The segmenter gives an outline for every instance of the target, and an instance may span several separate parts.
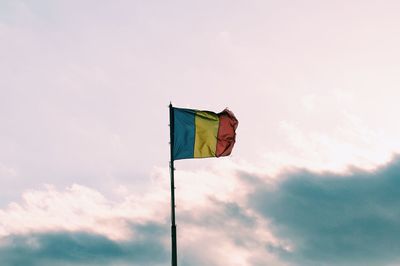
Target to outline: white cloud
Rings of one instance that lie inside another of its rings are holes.
[[[315,109],[317,97],[315,94],[310,94],[302,97],[301,101],[304,108],[309,111],[313,111]]]
[[[9,179],[17,176],[17,170],[15,168],[6,166],[5,164],[1,163],[0,164],[0,178],[5,179]]]
[[[138,208],[139,202],[133,201],[131,197],[127,197],[120,201],[113,201],[109,200],[96,190],[80,185],[75,184],[62,191],[58,190],[53,186],[47,184],[44,190],[34,190],[26,191],[22,196],[22,202],[19,203],[15,202],[11,203],[4,209],[0,210],[0,236],[5,236],[13,234],[25,234],[35,232],[62,231],[84,231],[104,235],[114,239],[125,239],[130,237],[131,232],[129,223],[130,221],[141,222],[149,220],[148,212],[143,212]]]
[[[204,263],[211,265],[252,265],[253,261],[275,262],[270,265],[283,265],[266,249],[264,245],[285,246],[269,232],[267,221],[250,210],[246,206],[246,197],[252,188],[232,171],[226,171],[231,162],[221,163],[221,168],[215,167],[194,172],[185,170],[177,170],[176,175],[176,184],[178,236],[179,246],[183,256],[195,258],[200,262],[205,253],[208,259]],[[88,187],[76,184],[64,189],[58,189],[51,185],[46,185],[42,190],[30,190],[23,193],[21,201],[11,203],[5,208],[0,210],[0,238],[16,234],[42,233],[60,231],[67,231],[74,232],[81,231],[103,235],[118,241],[122,241],[135,238],[135,233],[132,229],[132,224],[153,222],[162,223],[168,228],[170,210],[169,191],[170,193],[168,168],[158,168],[154,170],[150,184],[137,194],[129,193],[129,189],[122,186],[116,187],[116,191],[123,192],[118,200],[111,200],[96,190]],[[169,241],[164,238],[165,245],[169,245]],[[204,245],[207,240],[208,246]]]
[[[388,162],[396,152],[400,151],[400,142],[392,127],[379,127],[365,116],[354,108],[355,100],[351,91],[335,89],[331,92],[320,94],[306,94],[300,102],[308,113],[303,113],[296,118],[281,120],[277,127],[281,141],[280,149],[268,150],[262,155],[262,159],[252,166],[257,173],[265,173],[275,176],[286,168],[296,167],[305,168],[316,171],[327,171],[342,172],[348,170],[348,167],[359,167],[365,169],[373,169],[377,166]]]
[[[283,167],[303,167],[319,171],[327,170],[336,171],[344,171],[350,166],[354,166],[366,169],[371,169],[390,160],[398,145],[392,142],[388,142],[386,137],[383,132],[370,129],[361,122],[360,118],[352,115],[346,115],[346,125],[333,126],[330,134],[316,131],[304,131],[298,126],[284,120],[281,124],[281,129],[292,147],[291,152],[283,152],[279,154],[266,154],[266,160],[271,159],[280,160]]]

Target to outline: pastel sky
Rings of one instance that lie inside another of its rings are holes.
[[[236,145],[230,157],[217,159],[183,160],[176,162],[176,192],[178,235],[178,266],[317,266],[324,265],[363,266],[367,265],[391,266],[400,264],[400,128],[398,122],[400,89],[400,2],[394,0],[282,1],[242,0],[200,1],[0,0],[0,265],[5,266],[147,266],[170,265],[169,152],[168,104],[218,112],[229,106],[239,120]]]

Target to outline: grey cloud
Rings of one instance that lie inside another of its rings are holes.
[[[179,215],[183,222],[196,224],[200,226],[207,227],[211,227],[215,228],[226,227],[227,222],[233,222],[239,225],[249,227],[254,227],[256,223],[255,218],[250,215],[246,213],[246,207],[240,206],[238,202],[231,201],[225,202],[212,197],[209,197],[209,207],[213,206],[214,209],[204,208],[206,209],[199,209],[195,211],[184,212]]]
[[[398,156],[388,164],[370,172],[356,169],[349,173],[342,175],[331,173],[315,173],[304,170],[293,171],[285,175],[280,183],[274,188],[265,184],[263,187],[258,187],[254,193],[249,198],[250,205],[265,217],[271,221],[274,233],[279,237],[293,243],[294,249],[290,252],[278,247],[266,247],[271,251],[276,253],[295,265],[389,265],[400,261],[400,157]]]
[[[170,265],[170,253],[169,240],[170,228],[168,224],[148,223],[146,224],[133,224],[132,229],[134,236],[132,240],[124,242],[114,241],[103,236],[82,232],[50,232],[25,235],[14,235],[0,240],[0,265],[5,266],[126,266],[149,266]],[[212,198],[208,207],[195,211],[178,213],[178,241],[182,236],[183,228],[193,226],[205,232],[209,230],[216,232],[227,241],[234,243],[238,249],[248,249],[250,244],[254,245],[253,241],[254,235],[248,234],[256,225],[254,218],[246,213],[246,210],[235,202],[225,202]],[[215,256],[218,252],[210,254],[209,250],[220,249],[215,243],[198,241],[186,245],[183,241],[178,243],[178,253],[179,265],[186,266],[215,266],[224,265],[224,261]]]
[[[68,232],[60,232],[13,236],[8,237],[2,240],[0,247],[0,265],[5,266],[72,266],[95,265],[114,265],[118,266],[131,265],[166,265],[169,260],[169,254],[161,240],[167,235],[167,226],[152,223],[143,225],[134,225],[135,236],[134,240],[123,242],[114,241],[102,236],[81,232],[74,233]]]
[[[225,241],[234,245],[237,250],[247,250],[256,245],[253,230],[257,227],[257,222],[255,217],[248,213],[245,207],[234,201],[223,201],[213,197],[209,197],[207,207],[183,212],[178,212],[178,235],[181,227],[188,226],[194,226],[206,234],[209,233],[214,236],[218,235],[217,239]],[[178,255],[180,258],[180,265],[189,266],[215,266],[226,265],[226,262],[221,258],[212,252],[221,249],[220,245],[212,240],[208,241],[204,239],[204,242],[196,241],[187,245],[182,245]],[[249,266],[254,264],[245,264]]]

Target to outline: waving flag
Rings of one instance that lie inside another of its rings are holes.
[[[192,109],[174,108],[172,109],[173,115],[172,125],[173,127],[173,159],[176,160],[180,159],[197,158],[217,157],[230,155],[234,145],[236,135],[235,131],[238,125],[238,121],[232,112],[227,109],[218,114],[210,111],[201,111]]]

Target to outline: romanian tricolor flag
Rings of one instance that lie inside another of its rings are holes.
[[[217,157],[230,155],[235,142],[235,131],[238,125],[238,121],[232,112],[227,109],[218,114],[210,111],[202,111],[191,109],[176,108],[172,107],[172,121],[171,125],[173,128],[172,144],[173,148],[172,152],[173,160],[192,158],[198,158]]]

